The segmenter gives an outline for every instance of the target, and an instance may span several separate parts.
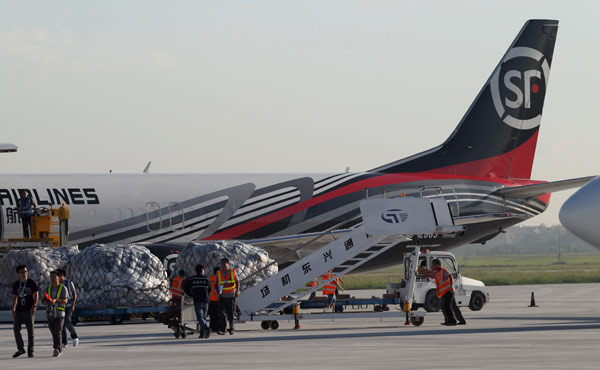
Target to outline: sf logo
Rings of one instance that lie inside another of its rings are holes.
[[[408,214],[399,209],[390,209],[392,210],[385,211],[381,216],[382,220],[388,223],[397,223],[404,222],[408,218]]]
[[[516,129],[527,130],[539,126],[541,119],[541,107],[543,96],[543,89],[547,87],[550,67],[547,60],[542,53],[535,49],[527,47],[514,47],[507,53],[494,73],[490,81],[490,87],[493,103],[499,118],[506,124]]]
[[[508,90],[509,90],[517,97],[513,100],[511,100],[507,97],[505,97],[505,105],[509,108],[516,109],[524,106],[527,109],[531,108],[531,93],[536,94],[538,93],[540,88],[538,83],[542,76],[540,71],[536,70],[528,70],[522,73],[520,71],[510,70],[504,74],[504,84]],[[514,82],[516,80],[520,81],[518,85]],[[523,90],[522,92],[519,86],[523,86]]]

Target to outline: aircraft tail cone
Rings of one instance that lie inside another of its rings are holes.
[[[536,305],[535,299],[534,292],[531,293],[531,298],[530,305],[527,307],[538,307],[540,306]]]

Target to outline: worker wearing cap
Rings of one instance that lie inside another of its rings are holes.
[[[209,296],[209,303],[208,312],[210,323],[210,330],[214,332],[218,332],[220,328],[219,319],[220,314],[219,310],[219,306],[218,302],[219,298],[216,285],[217,279],[217,272],[221,269],[218,267],[213,267],[213,275],[209,276],[209,279],[211,283],[211,290]]]
[[[184,292],[183,285],[185,275],[185,271],[183,270],[179,270],[178,274],[179,275],[174,278],[171,286],[172,300],[176,302],[177,303],[181,303],[181,299],[183,295]]]
[[[30,238],[31,217],[33,216],[36,208],[37,208],[31,197],[29,195],[28,191],[21,189],[20,192],[20,198],[17,202],[17,210],[21,220],[23,232],[23,238],[28,239]]]
[[[419,267],[418,271],[428,275],[433,276],[436,284],[437,295],[441,300],[441,309],[443,313],[445,321],[441,324],[448,326],[463,325],[467,324],[461,312],[456,303],[454,294],[453,279],[449,271],[441,266],[441,262],[439,259],[435,259],[432,263],[433,270],[429,270]]]
[[[226,323],[229,322],[229,329],[227,330],[232,336],[234,333],[234,324],[235,300],[239,295],[240,290],[239,281],[236,273],[236,269],[230,269],[228,258],[222,258],[220,262],[221,268],[217,273],[217,281],[219,297],[220,323],[221,326],[217,334],[225,335]]]

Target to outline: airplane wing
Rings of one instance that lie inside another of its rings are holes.
[[[597,176],[589,176],[585,177],[563,180],[549,182],[537,184],[503,188],[495,191],[494,194],[505,197],[526,199],[544,194],[580,187],[584,185]]]

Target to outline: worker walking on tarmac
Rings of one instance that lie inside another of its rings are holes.
[[[78,346],[79,340],[75,327],[72,323],[72,313],[74,312],[77,299],[78,295],[74,283],[70,280],[66,278],[66,274],[65,270],[61,269],[56,269],[59,278],[59,282],[68,290],[69,297],[66,308],[65,313],[65,317],[62,332],[62,343],[63,347],[66,347],[68,343],[67,338],[67,329],[71,335],[72,341],[72,346],[74,347]]]
[[[220,323],[221,326],[217,334],[224,335],[226,327],[226,322],[229,322],[229,327],[228,331],[232,336],[234,333],[234,322],[235,300],[239,295],[240,290],[239,283],[235,268],[230,269],[228,258],[221,258],[221,270],[217,272],[217,281],[219,297]]]
[[[61,284],[60,284],[58,275],[56,271],[52,271],[50,274],[50,284],[45,292],[43,300],[47,305],[47,317],[48,327],[52,335],[53,341],[53,346],[54,350],[53,355],[55,357],[62,355],[61,339],[66,307],[69,298],[67,289]]]
[[[30,238],[31,218],[33,216],[36,209],[36,204],[34,203],[27,190],[22,189],[20,192],[20,198],[17,202],[17,210],[19,215],[21,219],[23,234],[23,238],[28,239]]]
[[[12,291],[12,317],[14,321],[13,329],[18,351],[11,357],[15,358],[25,354],[24,344],[21,332],[22,325],[25,324],[27,329],[28,343],[28,357],[34,357],[34,318],[39,297],[38,286],[34,280],[28,278],[28,268],[24,265],[20,265],[15,268],[19,279],[13,284]]]
[[[195,267],[196,275],[193,276],[185,280],[183,287],[186,294],[193,297],[195,311],[197,320],[200,327],[200,334],[199,338],[209,338],[211,331],[206,322],[206,316],[208,311],[209,301],[209,295],[211,291],[211,284],[209,279],[204,274],[204,267],[200,264]]]
[[[326,309],[328,308],[335,312],[335,307],[336,297],[339,290],[344,291],[340,278],[335,278],[335,274],[332,273],[333,270],[331,270],[327,273],[322,276],[323,280],[329,282],[323,286],[323,295],[327,296],[327,303],[324,312],[328,310]]]
[[[182,297],[184,293],[183,284],[185,275],[185,271],[183,270],[179,270],[178,275],[173,279],[171,287],[172,301],[176,303],[176,304],[180,304],[181,302]]]
[[[434,259],[432,263],[433,270],[429,270],[419,267],[417,271],[434,277],[435,283],[436,283],[437,295],[441,300],[441,309],[443,313],[445,321],[441,324],[448,326],[463,325],[467,324],[461,312],[456,303],[452,276],[447,269],[441,267],[441,261],[438,259]]]
[[[213,274],[209,278],[211,285],[211,290],[209,296],[209,300],[208,313],[210,322],[209,327],[212,332],[218,332],[220,328],[220,316],[218,300],[219,300],[216,283],[217,279],[217,272],[221,269],[218,267],[213,268]]]

